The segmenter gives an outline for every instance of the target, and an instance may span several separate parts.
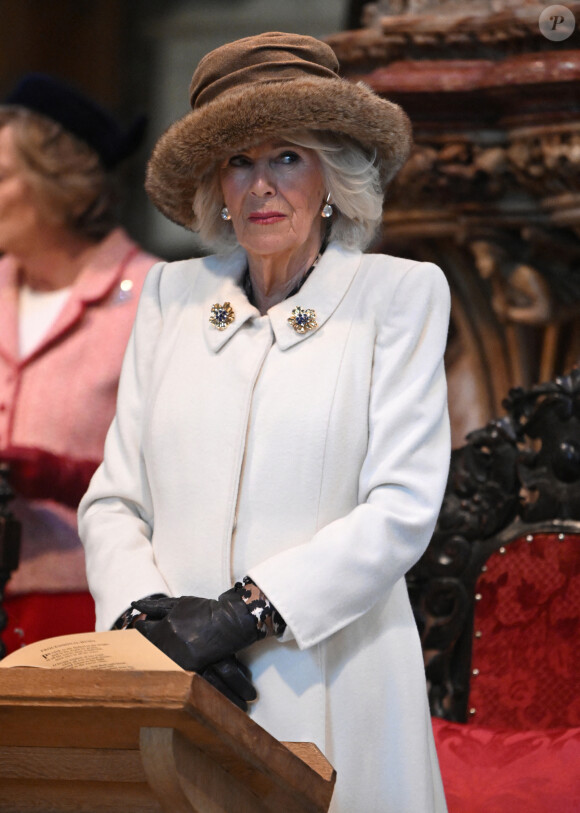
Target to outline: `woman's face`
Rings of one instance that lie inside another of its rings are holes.
[[[230,212],[232,224],[238,241],[251,256],[288,256],[303,251],[316,254],[320,246],[323,222],[320,214],[325,195],[325,185],[318,156],[313,150],[291,145],[283,141],[265,143],[232,155],[220,166],[220,178],[224,202]]]
[[[29,253],[33,246],[42,240],[43,231],[47,228],[46,220],[43,216],[38,203],[37,196],[28,179],[25,168],[18,152],[12,127],[6,125],[0,128],[0,253],[7,253],[19,255]]]

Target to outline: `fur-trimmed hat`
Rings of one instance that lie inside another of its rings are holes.
[[[128,129],[124,130],[109,112],[75,88],[61,80],[47,74],[39,73],[28,73],[23,76],[1,104],[4,106],[24,108],[54,121],[76,137],[90,146],[99,156],[104,166],[109,170],[136,151],[143,139],[147,119],[143,116],[137,117]]]
[[[338,76],[339,64],[329,45],[309,36],[272,32],[246,38],[224,45],[208,53],[200,62],[193,76],[190,88],[190,101],[193,111],[172,125],[159,139],[148,165],[146,189],[153,203],[171,220],[190,229],[194,223],[192,204],[198,180],[209,168],[235,150],[248,148],[292,130],[305,129],[343,134],[357,141],[371,154],[376,154],[382,181],[385,186],[406,161],[412,141],[410,121],[399,106],[383,99],[362,83],[355,84]]]

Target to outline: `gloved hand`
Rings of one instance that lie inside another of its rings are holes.
[[[98,461],[75,459],[55,454],[36,447],[11,446],[0,451],[0,462],[5,462],[9,464],[8,480],[16,493],[28,499],[51,499],[73,508],[77,507],[88,486],[92,475],[98,466]]]
[[[208,667],[200,673],[203,678],[222,693],[232,702],[244,711],[248,708],[247,703],[256,699],[257,693],[250,679],[250,672],[234,655]]]
[[[242,598],[243,588],[234,587],[220,595],[218,600],[187,596],[172,598],[143,599],[132,603],[132,607],[148,617],[134,622],[135,628],[184,669],[201,673],[204,669],[232,656],[240,650],[258,640],[257,621]]]

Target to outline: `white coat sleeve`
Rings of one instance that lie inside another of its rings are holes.
[[[144,284],[133,329],[125,354],[119,385],[116,414],[107,435],[103,462],[94,475],[88,489],[79,506],[79,533],[85,549],[88,584],[96,604],[96,630],[109,629],[122,612],[127,609],[132,601],[154,593],[170,592],[154,561],[151,543],[153,510],[142,450],[143,411],[145,407],[150,370],[162,322],[159,289],[163,264],[159,263],[151,269]]]
[[[369,432],[367,452],[359,476],[358,504],[353,511],[320,529],[309,542],[281,552],[252,568],[249,573],[284,618],[289,628],[282,640],[293,636],[301,649],[315,644],[364,615],[380,598],[384,599],[424,551],[432,535],[445,488],[450,456],[450,436],[443,357],[447,338],[450,300],[448,284],[440,268],[431,264],[421,263],[411,266],[397,286],[390,303],[379,303],[369,404]]]

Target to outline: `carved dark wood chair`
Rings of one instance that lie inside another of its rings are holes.
[[[513,388],[504,402],[507,415],[468,435],[466,445],[453,453],[449,481],[435,533],[425,554],[408,575],[409,590],[421,635],[436,742],[451,813],[520,811],[539,813],[580,811],[580,370],[574,369],[570,374],[527,391]]]

